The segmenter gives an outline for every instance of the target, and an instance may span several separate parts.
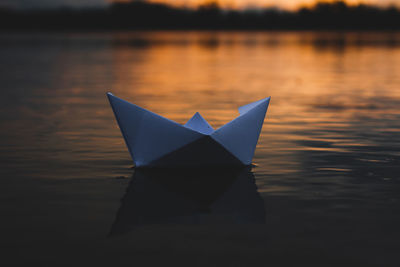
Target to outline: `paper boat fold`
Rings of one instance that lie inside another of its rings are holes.
[[[106,93],[133,161],[136,167],[159,167],[202,166],[243,165],[251,164],[255,150],[270,100],[270,97],[248,104],[239,108],[239,116],[216,130],[197,112],[186,124],[182,125],[117,97],[110,93]]]

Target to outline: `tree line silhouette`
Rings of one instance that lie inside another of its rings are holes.
[[[188,29],[227,30],[396,30],[400,29],[400,10],[395,7],[380,8],[375,6],[362,4],[356,5],[349,5],[342,1],[328,3],[324,2],[318,2],[314,6],[301,8],[295,11],[288,11],[272,8],[239,11],[235,10],[225,10],[220,7],[217,2],[209,2],[193,9],[175,7],[164,4],[150,3],[143,1],[133,1],[126,3],[115,3],[105,8],[75,9],[65,8],[46,10],[24,10],[0,9],[0,29],[5,30],[118,30],[141,29]]]

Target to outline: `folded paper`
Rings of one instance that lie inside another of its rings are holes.
[[[270,97],[246,105],[239,108],[240,116],[215,130],[211,126],[198,112],[184,125],[175,122],[117,97],[110,93],[106,93],[131,156],[136,167],[167,167],[192,166],[250,165],[252,160],[270,100]]]

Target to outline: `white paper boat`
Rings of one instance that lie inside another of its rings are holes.
[[[131,156],[136,167],[177,167],[239,165],[250,165],[252,160],[270,100],[270,97],[239,107],[239,116],[216,130],[197,112],[186,124],[182,125],[119,98],[107,92],[108,98]]]

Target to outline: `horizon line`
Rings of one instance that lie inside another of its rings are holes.
[[[16,6],[0,5],[0,9],[17,10],[52,10],[69,9],[73,10],[96,9],[100,9],[109,8],[116,4],[144,3],[151,4],[159,4],[174,8],[180,9],[195,10],[208,5],[216,5],[221,11],[240,11],[238,12],[247,11],[260,11],[268,9],[274,9],[285,12],[295,12],[304,8],[311,9],[320,3],[325,4],[344,3],[349,7],[355,7],[361,5],[382,9],[394,7],[395,8],[400,8],[400,3],[390,2],[381,4],[370,1],[363,1],[356,0],[352,1],[346,0],[303,0],[289,8],[289,6],[276,3],[262,4],[232,5],[227,3],[225,4],[221,4],[221,0],[200,0],[195,4],[188,4],[170,3],[169,0],[120,0],[107,0],[107,3],[80,5],[67,4],[53,5],[34,5],[28,6],[18,5]]]

